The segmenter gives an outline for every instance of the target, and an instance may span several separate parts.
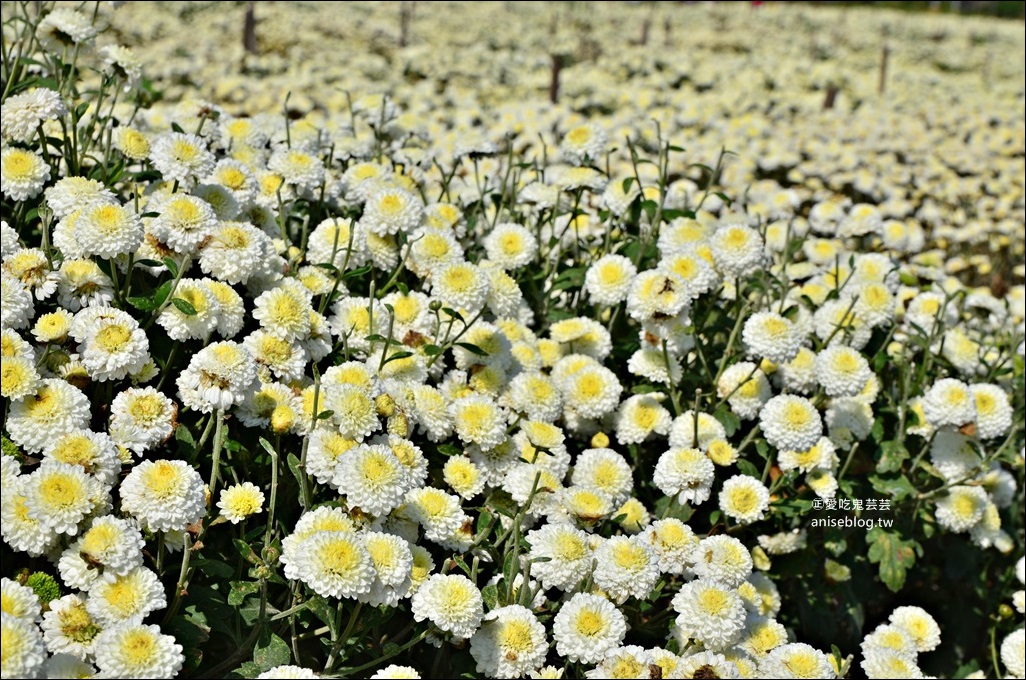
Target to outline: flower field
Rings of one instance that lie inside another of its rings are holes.
[[[1024,677],[1026,423],[1026,43],[1021,22],[782,3],[624,3],[2,2],[0,345],[3,413],[0,500],[3,677],[772,678]]]

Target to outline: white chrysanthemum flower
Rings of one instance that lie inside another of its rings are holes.
[[[47,299],[57,290],[59,277],[58,273],[54,270],[44,251],[38,248],[24,248],[17,251],[3,260],[3,273],[16,278],[26,289],[34,294],[35,299],[41,301]],[[25,311],[24,322],[33,314],[31,307]]]
[[[563,392],[565,408],[571,410],[585,418],[599,418],[611,412],[617,407],[623,388],[615,373],[589,358],[589,363],[562,379],[556,378],[557,370],[552,372]]]
[[[307,462],[307,472],[315,477],[320,484],[333,484],[333,480],[337,466],[341,463],[346,453],[350,451],[361,443],[356,440],[345,437],[338,432],[325,428],[317,428],[310,435]]]
[[[262,329],[258,329],[243,339],[242,345],[254,359],[258,367],[258,374],[263,381],[267,382],[275,379],[290,383],[301,379],[308,361],[306,353],[297,342],[284,339]]]
[[[607,305],[614,305],[626,299],[632,282],[637,275],[637,270],[632,261],[621,255],[610,254],[600,258],[590,265],[585,275],[585,288],[596,303]]]
[[[738,647],[749,653],[753,657],[757,659],[762,658],[773,649],[787,643],[788,638],[787,631],[781,624],[772,618],[750,613],[746,618],[745,631]]]
[[[66,114],[67,110],[61,95],[54,90],[44,87],[38,87],[31,90],[22,92],[7,98],[4,103],[4,115],[0,124],[0,136],[5,142],[10,141],[28,143],[36,136],[40,125],[47,121],[56,119]]]
[[[32,331],[33,337],[41,344],[52,342],[61,344],[66,340],[71,328],[74,317],[68,310],[60,308],[53,312],[41,315],[33,326]]]
[[[293,185],[299,190],[313,191],[321,185],[325,176],[325,170],[323,162],[316,156],[299,149],[283,147],[272,153],[267,163],[267,169],[278,175],[288,184]]]
[[[894,609],[888,620],[895,626],[901,629],[910,636],[915,646],[916,652],[920,653],[932,651],[939,646],[941,639],[941,630],[932,616],[920,607],[912,606],[904,606]]]
[[[257,384],[257,366],[252,356],[237,342],[219,342],[208,345],[191,358],[188,368],[180,374],[177,383],[182,401],[186,406],[208,414],[217,409],[225,409],[242,401]]]
[[[694,296],[693,292],[686,281],[676,273],[659,270],[647,270],[639,273],[632,279],[626,300],[626,311],[635,321],[643,322],[657,316],[661,318],[675,317],[685,311]]]
[[[160,242],[180,253],[192,253],[205,241],[211,237],[218,227],[218,218],[212,207],[199,197],[176,192],[153,207],[160,214],[151,220],[148,227],[148,232]]]
[[[307,432],[310,426],[310,416],[304,411],[302,398],[294,393],[290,387],[281,383],[267,382],[261,384],[260,389],[248,395],[236,412],[240,420],[249,427],[269,427],[277,434],[292,432],[303,434]],[[330,479],[333,463],[326,473]],[[318,480],[324,483],[328,480]],[[320,432],[327,432],[321,428]]]
[[[982,439],[991,439],[1003,436],[1010,430],[1013,420],[1013,410],[1010,404],[1007,393],[997,385],[987,384],[975,384],[970,386],[976,409],[976,436]]]
[[[990,498],[984,489],[978,486],[953,486],[944,497],[937,503],[936,518],[941,526],[957,533],[968,531],[982,519]]]
[[[601,159],[606,147],[608,140],[606,133],[594,123],[585,123],[569,130],[563,138],[559,148],[561,154],[564,160],[575,165],[582,165],[589,162],[597,164]]]
[[[85,658],[92,654],[95,638],[104,628],[93,619],[86,608],[86,598],[81,594],[70,594],[49,603],[49,610],[43,614],[43,620],[41,626],[47,649],[53,654],[64,653],[80,658]]]
[[[182,341],[193,339],[206,341],[218,325],[220,314],[220,304],[210,288],[205,285],[203,280],[191,279],[181,279],[173,294],[175,300],[182,300],[188,307],[176,302],[165,307],[157,319],[157,323],[164,328],[168,336],[175,340]]]
[[[627,368],[629,373],[645,378],[654,383],[670,384],[679,382],[683,374],[679,358],[672,353],[665,354],[659,349],[644,346],[634,352],[628,361]]]
[[[717,388],[718,397],[726,398],[732,410],[739,417],[745,420],[750,420],[755,418],[772,395],[772,391],[765,373],[754,364],[750,362],[738,362],[727,368],[721,376]]]
[[[522,372],[511,380],[508,387],[508,394],[513,410],[524,412],[530,420],[550,422],[558,418],[562,412],[563,404],[562,394],[552,379],[548,376],[540,372]]]
[[[31,516],[26,501],[25,489],[28,481],[27,476],[16,476],[0,495],[0,533],[7,544],[16,551],[25,552],[34,557],[48,551],[60,538],[49,526]]]
[[[490,677],[507,678],[517,678],[540,667],[544,662],[548,648],[546,630],[531,610],[519,605],[509,605],[492,610],[485,618],[483,624],[470,640],[470,653],[477,663],[477,670]]]
[[[948,426],[959,427],[975,421],[977,416],[974,395],[969,386],[958,380],[950,378],[944,378],[935,382],[923,397],[923,413],[928,423],[934,427],[940,428]]]
[[[266,265],[271,262],[274,251],[273,242],[266,233],[249,223],[229,221],[221,222],[200,251],[199,264],[204,273],[231,284],[248,282],[251,277],[272,273]]]
[[[680,658],[676,665],[672,674],[662,676],[669,677],[689,678],[702,677],[702,673],[713,675],[718,678],[756,677],[754,672],[749,675],[742,675],[739,671],[739,667],[735,658],[738,648],[726,652],[729,656],[706,650],[689,654]]]
[[[151,147],[149,139],[147,135],[132,127],[121,125],[114,129],[114,147],[130,160],[135,161],[143,161],[147,159],[150,153]]]
[[[431,278],[432,297],[440,301],[446,306],[475,313],[485,305],[490,291],[490,278],[482,268],[469,262],[457,262],[436,270]]]
[[[229,158],[224,158],[218,161],[213,171],[203,180],[209,183],[219,185],[230,191],[235,201],[240,207],[247,206],[255,199],[258,189],[257,181],[252,171],[244,164],[237,160]]]
[[[740,277],[755,271],[764,261],[764,246],[762,238],[758,232],[744,224],[734,223],[721,225],[710,237],[709,242],[717,269],[728,277]]]
[[[651,678],[651,667],[655,665],[652,654],[640,646],[630,645],[620,647],[608,655],[592,669],[585,673],[585,677],[591,679],[614,678]]]
[[[5,577],[0,580],[0,610],[5,615],[25,620],[34,624],[39,622],[41,615],[41,605],[38,597],[30,587],[22,585]]]
[[[0,191],[11,201],[25,201],[33,198],[41,193],[45,184],[50,178],[51,169],[44,159],[31,151],[14,147],[6,147],[0,153]]]
[[[142,620],[151,612],[165,608],[167,605],[164,588],[156,574],[145,567],[138,566],[122,575],[106,572],[95,581],[90,588],[86,608],[93,619],[105,627],[124,622]]]
[[[177,408],[173,401],[153,388],[128,388],[117,395],[111,405],[111,429],[123,428],[138,435],[125,445],[136,453],[140,453],[165,440],[173,433],[177,412]]]
[[[776,364],[785,363],[794,359],[801,348],[803,340],[803,332],[786,318],[774,312],[759,312],[754,314],[745,322],[742,333],[742,338],[748,350],[749,355],[758,358],[764,358]]]
[[[64,259],[58,272],[58,304],[72,312],[76,312],[84,306],[105,306],[113,300],[114,294],[112,281],[92,259]]]
[[[328,530],[315,533],[302,542],[302,549],[294,554],[296,577],[320,595],[326,597],[345,598],[356,597],[370,591],[375,578],[375,572],[371,558],[359,534],[349,531],[332,531]]]
[[[792,553],[805,548],[807,544],[807,535],[805,531],[796,528],[790,531],[781,532],[771,535],[760,535],[758,538],[759,545],[768,555],[784,555]]]
[[[412,667],[392,664],[376,671],[373,675],[369,676],[370,680],[419,680],[422,676]]]
[[[101,674],[106,677],[137,678],[173,678],[178,674],[184,662],[183,648],[169,635],[162,634],[159,627],[132,621],[106,629],[97,636],[95,643],[95,662]]]
[[[91,379],[98,382],[123,379],[126,375],[140,373],[150,360],[148,338],[135,319],[121,310],[113,310],[108,316],[97,319],[87,327],[85,336],[79,344],[78,349],[83,364],[88,371]]]
[[[586,533],[568,524],[548,524],[527,534],[527,540],[531,547],[527,558],[532,560],[532,576],[540,581],[545,588],[556,588],[566,591],[573,590],[579,582],[591,574],[593,567],[593,553]],[[535,561],[537,558],[547,558],[547,561]]]
[[[45,664],[45,677],[50,678],[91,678],[96,676],[97,670],[93,665],[73,655],[64,653],[58,653],[50,657]]]
[[[333,483],[341,493],[346,495],[350,507],[357,506],[365,512],[375,515],[383,515],[402,504],[404,495],[409,490],[409,479],[405,468],[388,446],[362,444],[347,453],[344,464],[336,466]]]
[[[1001,660],[1005,666],[1009,677],[1022,677],[1026,672],[1026,637],[1026,629],[1020,628],[1006,636],[1002,642],[1000,650]]]
[[[742,524],[746,524],[757,521],[763,518],[768,507],[770,498],[769,491],[758,479],[745,475],[735,475],[724,482],[719,498],[719,506],[726,516]]]
[[[752,572],[753,564],[752,558],[748,550],[738,539],[724,535],[717,535],[701,539],[696,547],[692,558],[694,563],[693,569],[696,576],[717,581],[735,589],[746,580]]]
[[[723,425],[714,417],[705,413],[700,413],[696,416],[693,410],[688,410],[673,420],[669,434],[669,445],[673,448],[697,448],[703,451],[707,450],[712,442],[726,439],[726,432]],[[696,444],[694,435],[696,420],[698,427],[698,438]]]
[[[505,413],[494,401],[486,397],[475,395],[470,395],[456,400],[449,408],[455,430],[461,441],[476,444],[484,450],[490,449],[502,443],[506,437],[505,428],[506,424]]]
[[[558,321],[552,324],[549,329],[549,334],[552,340],[571,346],[573,352],[589,356],[601,361],[608,356],[612,348],[612,339],[607,329],[595,320],[587,317],[575,317]]]
[[[770,399],[763,406],[759,415],[760,427],[764,434],[768,443],[782,451],[794,450],[803,451],[813,447],[819,440],[823,433],[822,419],[815,406],[806,398],[794,395],[779,395]]]
[[[629,597],[646,599],[659,577],[659,558],[655,551],[645,542],[636,537],[615,536],[604,541],[594,553],[595,565],[593,574],[596,585],[604,591],[614,602],[621,604]]]
[[[351,351],[366,351],[370,349],[370,344],[365,337],[387,329],[387,309],[377,300],[372,301],[363,297],[346,297],[335,303],[330,321],[332,332],[336,335],[344,338]]]
[[[680,503],[689,502],[694,505],[700,504],[709,498],[715,473],[713,464],[701,450],[693,448],[675,447],[662,454],[657,462],[653,478],[655,485],[666,495],[677,495]]]
[[[0,670],[5,678],[36,678],[42,669],[47,657],[45,644],[38,628],[32,620],[10,615],[5,612],[0,614],[0,632],[2,636],[3,652],[0,663]]]
[[[530,230],[521,225],[513,223],[498,223],[482,241],[489,260],[506,270],[515,269],[523,266],[533,261],[538,249],[537,240]]]
[[[133,569],[142,565],[144,542],[140,531],[132,522],[108,515],[94,520],[91,527],[63,553],[58,563],[58,569],[65,584],[73,588],[89,590],[102,574],[124,575]]]
[[[292,533],[282,540],[282,555],[280,560],[284,566],[284,573],[287,578],[295,580],[299,578],[299,564],[305,551],[307,540],[321,532],[352,532],[356,530],[356,525],[343,508],[322,506],[303,514],[297,522]]]
[[[0,324],[5,329],[18,329],[26,327],[34,313],[34,306],[32,293],[19,279],[3,271],[0,275]]]
[[[768,653],[759,663],[759,669],[760,677],[773,678],[817,678],[831,679],[837,676],[827,655],[804,643],[790,643],[779,646]]]
[[[429,620],[441,630],[452,633],[455,637],[464,639],[469,638],[478,630],[484,615],[481,592],[474,583],[464,576],[451,574],[447,575],[436,574],[429,577],[411,598],[411,609],[417,621]]]
[[[591,448],[580,453],[575,462],[571,483],[576,486],[595,489],[606,494],[614,505],[622,504],[630,495],[635,487],[630,466],[621,454],[607,448]]]
[[[371,194],[367,200],[363,215],[360,220],[360,226],[375,234],[382,235],[396,234],[400,232],[411,233],[420,225],[424,217],[424,205],[420,198],[411,192],[395,187],[385,187]]]
[[[95,37],[97,30],[89,16],[77,10],[62,8],[49,12],[36,26],[35,35],[38,41],[48,50],[58,54],[70,47],[81,46]]]
[[[621,444],[637,444],[643,442],[654,434],[665,435],[670,429],[672,422],[672,417],[667,409],[660,404],[659,397],[663,397],[662,393],[649,393],[631,396],[622,402],[616,414],[616,427],[617,441]]]
[[[852,309],[850,301],[846,299],[824,301],[813,315],[813,324],[816,335],[825,342],[829,339],[830,346],[846,344],[855,349],[862,349],[868,342],[872,334],[872,326]]]
[[[53,213],[56,219],[61,220],[77,211],[81,211],[96,206],[106,204],[113,204],[116,200],[114,194],[99,181],[77,176],[61,178],[51,187],[46,190],[45,195],[47,204]],[[10,98],[5,106],[11,102]]]
[[[670,574],[683,574],[692,557],[699,540],[688,526],[676,518],[665,518],[654,522],[642,532],[639,538],[650,545],[657,555],[659,571]]]
[[[248,516],[262,512],[263,505],[265,497],[262,491],[250,482],[245,482],[240,484],[232,485],[222,490],[217,505],[221,510],[221,515],[235,524],[243,520]]]
[[[435,543],[441,543],[455,532],[469,519],[461,506],[459,497],[430,485],[406,491],[404,512],[411,519],[424,527],[424,534],[428,541]]]
[[[672,601],[673,609],[679,614],[675,622],[688,637],[701,642],[708,650],[721,650],[730,646],[740,639],[744,628],[745,610],[741,599],[734,590],[717,581],[701,578],[683,585]]]
[[[315,671],[300,666],[290,665],[279,665],[261,673],[257,676],[258,680],[271,679],[288,679],[311,680],[319,677]],[[384,676],[388,678],[394,676]]]
[[[671,255],[666,255],[660,262],[660,268],[674,273],[682,278],[687,284],[692,295],[696,296],[710,291],[720,282],[720,276],[702,251],[697,248],[693,247]]]
[[[164,180],[177,182],[187,189],[192,187],[199,178],[208,176],[214,168],[215,156],[207,150],[203,139],[193,134],[171,132],[160,136],[153,141],[150,152],[150,160],[155,168],[162,173]]]
[[[44,460],[34,472],[26,477],[22,490],[29,516],[54,533],[77,535],[79,523],[105,501],[105,489],[99,481],[85,472],[81,466],[64,463],[50,458]]]
[[[873,374],[866,358],[859,352],[853,348],[841,345],[833,345],[819,352],[815,361],[815,370],[818,381],[829,396],[856,396],[863,390]]]
[[[833,442],[827,437],[822,437],[811,447],[802,451],[780,451],[778,455],[778,463],[782,471],[786,472],[797,469],[803,472],[809,472],[815,469],[830,469],[834,461],[836,448]]]
[[[5,357],[0,368],[0,394],[3,398],[16,401],[37,391],[40,381],[40,376],[36,368],[36,360],[25,357]]]
[[[201,519],[206,511],[205,484],[199,474],[184,461],[162,459],[154,461],[145,461],[136,466],[122,482],[120,488],[123,511],[136,517],[144,528],[150,531],[171,531],[182,530]]]
[[[468,500],[481,493],[485,485],[485,476],[480,468],[467,456],[453,456],[447,460],[443,468],[443,478],[446,484],[462,498]]]
[[[620,645],[626,633],[626,621],[623,615],[609,600],[597,595],[578,593],[563,605],[553,621],[553,636],[556,643],[556,650],[559,655],[573,662],[590,663],[599,662]]]
[[[423,278],[432,278],[436,272],[450,265],[457,264],[464,261],[464,251],[450,228],[441,229],[425,227],[416,231],[411,237],[407,265],[413,273]]]
[[[310,293],[302,284],[294,279],[285,279],[276,287],[263,293],[255,299],[253,317],[258,320],[263,328],[275,335],[289,341],[306,337],[310,334],[311,325],[310,314],[312,310]]]

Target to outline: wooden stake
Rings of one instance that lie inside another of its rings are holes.
[[[256,38],[255,1],[248,2],[244,17],[243,36],[243,42],[244,48],[247,53],[254,54],[258,54],[257,42]]]
[[[887,74],[889,55],[889,48],[885,45],[882,49],[882,55],[880,64],[878,88],[878,93],[881,94],[885,93]]]
[[[552,55],[552,69],[549,93],[550,102],[554,104],[558,102],[560,85],[560,76],[563,65],[563,58],[559,55]]]

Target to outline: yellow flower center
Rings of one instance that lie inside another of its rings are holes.
[[[124,351],[132,338],[132,332],[124,326],[119,324],[109,324],[98,331],[95,337],[96,344],[104,351],[113,354]]]
[[[614,547],[612,556],[615,564],[622,569],[630,571],[638,571],[644,568],[648,563],[648,558],[646,552],[641,546],[632,543],[622,542]]]
[[[74,435],[63,440],[59,446],[52,453],[53,457],[62,462],[74,465],[78,465],[89,471],[96,458],[97,452],[97,447],[88,437],[81,435]]]
[[[95,624],[85,607],[84,603],[74,603],[72,606],[62,611],[59,618],[60,631],[64,637],[79,643],[88,643],[100,632],[100,628]]]
[[[588,608],[582,608],[575,621],[575,628],[580,635],[587,637],[594,637],[600,634],[604,630],[606,622],[601,612]]]
[[[130,579],[125,578],[121,578],[103,590],[103,597],[109,606],[121,613],[123,619],[130,616],[141,608],[141,604],[139,594]]]
[[[81,547],[82,551],[94,556],[101,555],[115,545],[120,535],[120,531],[116,527],[109,524],[100,524],[90,529],[83,537]]]
[[[157,498],[168,498],[177,494],[182,484],[182,477],[177,467],[167,460],[158,460],[144,472],[143,485]]]
[[[174,141],[171,151],[174,158],[179,161],[183,161],[187,162],[195,159],[199,154],[199,149],[189,141],[179,139]]]
[[[729,600],[725,593],[716,588],[709,588],[702,592],[698,598],[698,604],[705,612],[711,616],[719,616],[729,605]]]
[[[381,212],[387,215],[392,216],[400,212],[403,207],[403,201],[397,194],[388,194],[381,198],[378,204],[378,207]]]
[[[582,539],[574,534],[565,533],[557,536],[553,551],[556,557],[562,561],[575,561],[584,557],[587,552],[587,547]]]
[[[39,493],[48,506],[55,508],[69,508],[82,498],[83,492],[81,482],[73,477],[59,472],[46,477],[40,484]]]
[[[337,539],[323,546],[322,546],[317,557],[319,562],[328,573],[339,575],[345,575],[354,570],[361,560],[356,548],[346,539]]]
[[[510,620],[503,625],[498,634],[498,645],[509,653],[514,653],[514,658],[509,661],[514,661],[519,655],[530,651],[533,646],[533,642],[530,625],[526,622],[521,620]]]

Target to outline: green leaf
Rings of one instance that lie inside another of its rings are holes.
[[[246,541],[236,538],[233,541],[233,542],[240,555],[248,562],[254,565],[260,565],[262,562],[251,546]]]
[[[147,312],[155,310],[162,305],[170,293],[172,281],[166,281],[151,293],[146,296],[132,296],[127,299],[128,303],[135,308],[141,311]]]
[[[236,675],[242,678],[255,678],[265,670],[261,668],[254,662],[245,662],[232,672],[233,675]]]
[[[498,598],[498,590],[496,585],[492,584],[484,587],[481,592],[486,609],[491,610],[497,608]]]
[[[277,666],[288,665],[291,660],[291,654],[288,644],[281,638],[265,629],[261,634],[254,649],[253,661],[262,671],[266,671]]]
[[[737,466],[740,473],[757,479],[761,479],[761,474],[757,467],[750,461],[743,459],[739,459],[737,462]]]
[[[365,275],[371,272],[371,265],[367,265],[346,272],[342,275],[342,279],[346,279],[360,277]]]
[[[300,458],[292,453],[288,453],[286,459],[287,465],[298,483],[302,484],[303,475],[302,474],[302,464]]]
[[[244,602],[246,597],[257,593],[259,589],[259,583],[251,581],[232,581],[230,584],[230,589],[227,601],[231,606],[239,606]]]
[[[407,358],[413,356],[413,352],[407,351],[402,351],[391,354],[385,361],[384,364],[388,364],[390,362],[399,360]]]
[[[463,322],[465,321],[461,314],[455,310],[451,308],[447,307],[443,307],[442,311],[449,316],[459,321]]]
[[[873,474],[875,475],[870,476],[870,481],[874,489],[880,493],[891,497],[897,502],[917,494],[917,490],[905,476],[901,475],[894,477],[887,477]]]
[[[172,299],[172,304],[182,313],[188,316],[196,316],[198,313],[194,306],[185,299],[177,297]]]
[[[435,356],[440,354],[443,352],[442,348],[436,345],[432,344],[427,344],[422,347],[421,350],[426,356]]]
[[[741,422],[737,415],[732,412],[726,404],[722,404],[716,410],[713,415],[723,426],[728,437],[733,436],[736,431],[740,428]]]
[[[334,414],[334,410],[325,410],[317,414],[316,420],[326,420],[331,418]]]
[[[879,527],[875,527],[868,532],[866,537],[869,544],[868,556],[871,562],[879,565],[879,576],[886,586],[893,592],[899,592],[906,581],[907,570],[915,564],[916,555],[915,551],[916,543],[910,540],[902,540],[898,532],[888,532]]]
[[[886,473],[895,472],[901,469],[903,462],[909,457],[909,453],[903,443],[897,440],[886,441],[881,444],[881,456],[876,468],[878,473]]]
[[[489,353],[483,349],[471,343],[462,342],[458,342],[454,344],[470,352],[475,355],[485,357],[489,356]]]
[[[165,266],[174,278],[178,276],[179,269],[178,265],[176,261],[170,257],[165,257],[161,260]]]
[[[452,444],[442,444],[437,446],[437,450],[442,454],[446,456],[455,456],[459,455],[463,453],[462,449]]]
[[[455,563],[459,569],[463,571],[468,577],[471,575],[471,569],[462,556],[458,555],[453,558]]]

